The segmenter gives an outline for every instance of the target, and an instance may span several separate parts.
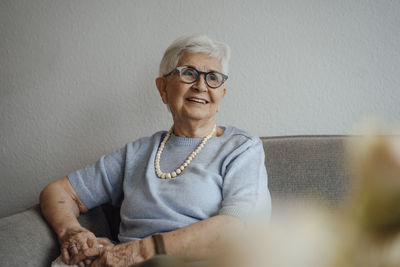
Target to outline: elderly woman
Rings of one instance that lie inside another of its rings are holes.
[[[125,266],[141,262],[159,253],[166,253],[185,260],[196,260],[203,259],[212,254],[219,242],[227,237],[227,229],[240,225],[249,216],[260,213],[268,215],[270,211],[270,197],[267,186],[267,175],[264,163],[264,153],[262,143],[258,137],[231,126],[217,126],[214,118],[227,91],[224,84],[228,77],[229,46],[212,40],[206,36],[197,35],[176,40],[166,51],[160,65],[160,75],[155,82],[163,103],[167,105],[172,116],[173,124],[169,131],[160,131],[149,137],[132,142],[115,152],[101,157],[99,161],[74,172],[50,184],[42,191],[40,199],[43,214],[56,233],[61,245],[62,258],[65,263],[96,266]],[[77,216],[105,203],[121,206],[120,215],[119,243],[115,245],[98,238],[78,223]]]

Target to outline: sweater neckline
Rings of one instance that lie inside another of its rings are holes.
[[[167,145],[168,143],[176,145],[182,145],[189,146],[198,145],[201,141],[204,138],[198,138],[184,137],[176,136],[176,135],[172,133],[168,141],[167,140]],[[221,126],[217,126],[224,130],[224,132],[221,136],[217,137],[213,137],[208,140],[207,143],[212,143],[222,139],[223,138],[231,131],[232,127],[226,126],[228,127]]]

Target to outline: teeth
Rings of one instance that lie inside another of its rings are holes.
[[[194,98],[188,98],[188,100],[200,103],[205,104],[206,104],[206,101]]]

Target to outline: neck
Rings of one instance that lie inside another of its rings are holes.
[[[212,131],[215,124],[215,120],[209,120],[211,121],[205,123],[193,122],[188,122],[182,123],[175,121],[174,120],[173,131],[176,136],[185,137],[198,138],[202,138],[208,135]]]

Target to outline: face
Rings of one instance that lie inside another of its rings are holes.
[[[179,76],[179,72],[177,71],[167,77],[160,77],[156,79],[156,84],[164,104],[168,105],[171,111],[175,123],[176,121],[183,122],[187,120],[201,120],[206,121],[213,120],[214,116],[219,110],[219,105],[226,92],[224,85],[214,89],[207,86],[204,79],[204,75],[202,73],[196,82],[191,84],[187,84],[181,81]],[[222,67],[220,61],[217,59],[201,53],[185,53],[178,62],[178,66],[182,66],[184,65],[193,67],[199,71],[206,72],[215,71],[222,72]]]

